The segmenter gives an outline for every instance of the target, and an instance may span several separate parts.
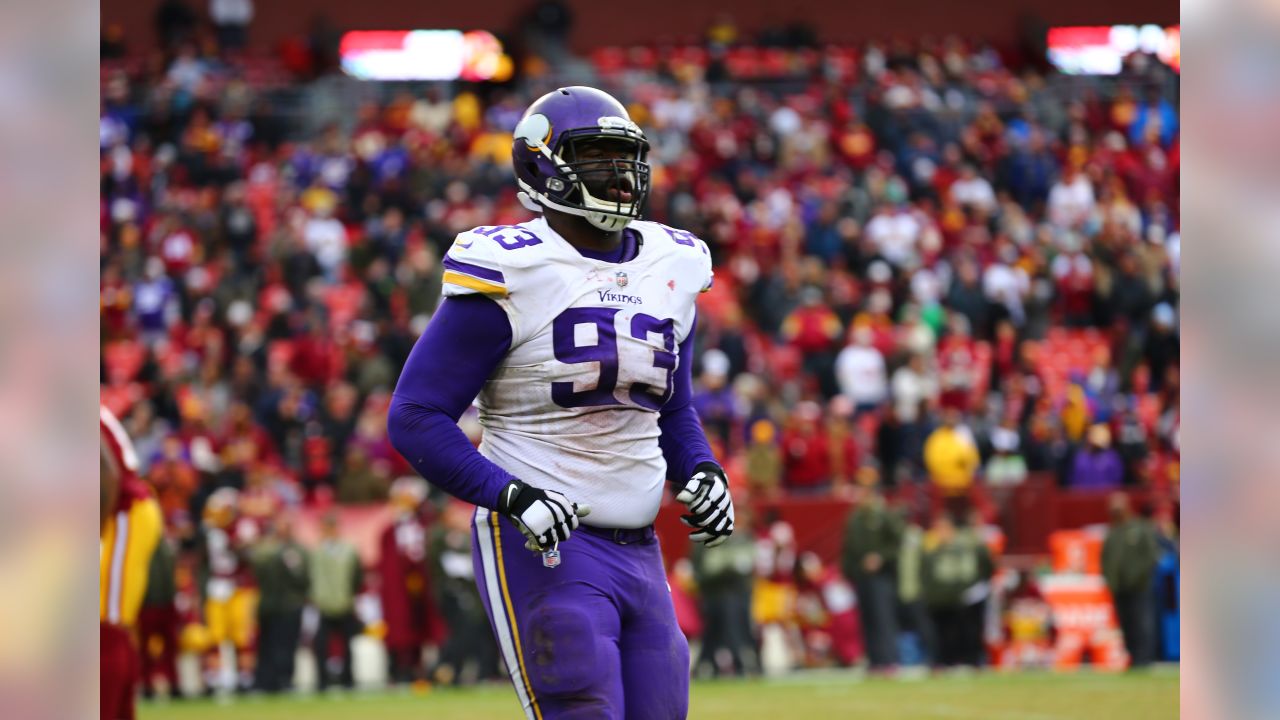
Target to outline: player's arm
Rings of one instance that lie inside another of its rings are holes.
[[[734,512],[726,474],[716,461],[699,418],[692,404],[692,374],[693,342],[697,320],[679,349],[679,363],[674,376],[672,396],[662,410],[659,417],[660,445],[671,476],[676,481],[676,498],[688,507],[689,513],[681,518],[683,522],[694,530],[690,537],[696,541],[703,541],[710,547],[722,543],[734,530]]]
[[[509,351],[512,341],[512,328],[504,310],[485,295],[469,294],[446,298],[411,352],[397,384],[389,411],[388,428],[391,443],[423,477],[456,497],[479,506],[494,509],[512,518],[535,546],[547,546],[566,538],[590,509],[569,502],[563,495],[530,487],[479,453],[456,423]]]

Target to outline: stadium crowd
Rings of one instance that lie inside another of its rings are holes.
[[[910,45],[873,43],[843,52],[852,61],[775,81],[727,83],[716,53],[673,62],[660,53],[649,67],[599,67],[589,81],[622,97],[653,144],[654,188],[647,216],[704,237],[714,254],[717,284],[701,303],[695,363],[698,414],[745,498],[801,495],[858,498],[881,487],[933,486],[965,526],[973,494],[998,496],[1034,473],[1050,473],[1065,487],[1177,492],[1179,404],[1179,146],[1177,98],[1166,67],[1139,56],[1113,81],[1073,79],[1007,63],[991,48],[951,39]],[[386,501],[394,480],[412,471],[387,440],[386,410],[398,372],[441,297],[441,258],[459,230],[525,221],[509,170],[510,133],[525,106],[557,81],[542,63],[503,86],[405,86],[353,109],[355,122],[301,135],[266,80],[248,76],[242,57],[179,41],[160,63],[104,63],[100,122],[102,396],[125,422],[176,542],[199,547],[209,499],[224,487],[263,497],[275,508]],[[861,587],[876,560],[846,573],[866,598],[882,590]]]

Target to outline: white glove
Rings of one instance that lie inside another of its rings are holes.
[[[565,496],[557,492],[543,490],[526,484],[518,480],[514,480],[501,491],[496,510],[507,516],[527,538],[525,547],[530,550],[546,550],[569,538],[572,530],[579,526],[579,518],[587,516],[591,507],[570,502]]]
[[[714,547],[724,542],[734,531],[734,511],[726,474],[717,464],[707,462],[698,465],[692,477],[676,495],[676,499],[689,509],[689,514],[682,516],[681,521],[696,531],[689,535],[691,540],[704,542],[706,547]]]

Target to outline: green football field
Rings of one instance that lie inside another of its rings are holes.
[[[1021,673],[939,677],[915,680],[860,679],[848,673],[805,673],[777,680],[702,682],[693,684],[690,717],[695,720],[782,720],[786,718],[852,718],[859,720],[1162,720],[1178,718],[1178,671],[1164,668],[1143,674],[1126,675]],[[249,697],[220,702],[204,700],[165,705],[145,704],[139,710],[139,720],[464,720],[521,717],[511,688],[497,685],[470,689],[437,689],[424,692],[360,693],[325,696],[272,698]]]

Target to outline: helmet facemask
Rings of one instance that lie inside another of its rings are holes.
[[[648,146],[642,137],[583,131],[567,133],[557,147],[556,158],[572,187],[565,197],[567,204],[576,205],[583,210],[582,216],[595,227],[608,231],[620,230],[639,217],[649,190],[650,170],[646,160]]]

